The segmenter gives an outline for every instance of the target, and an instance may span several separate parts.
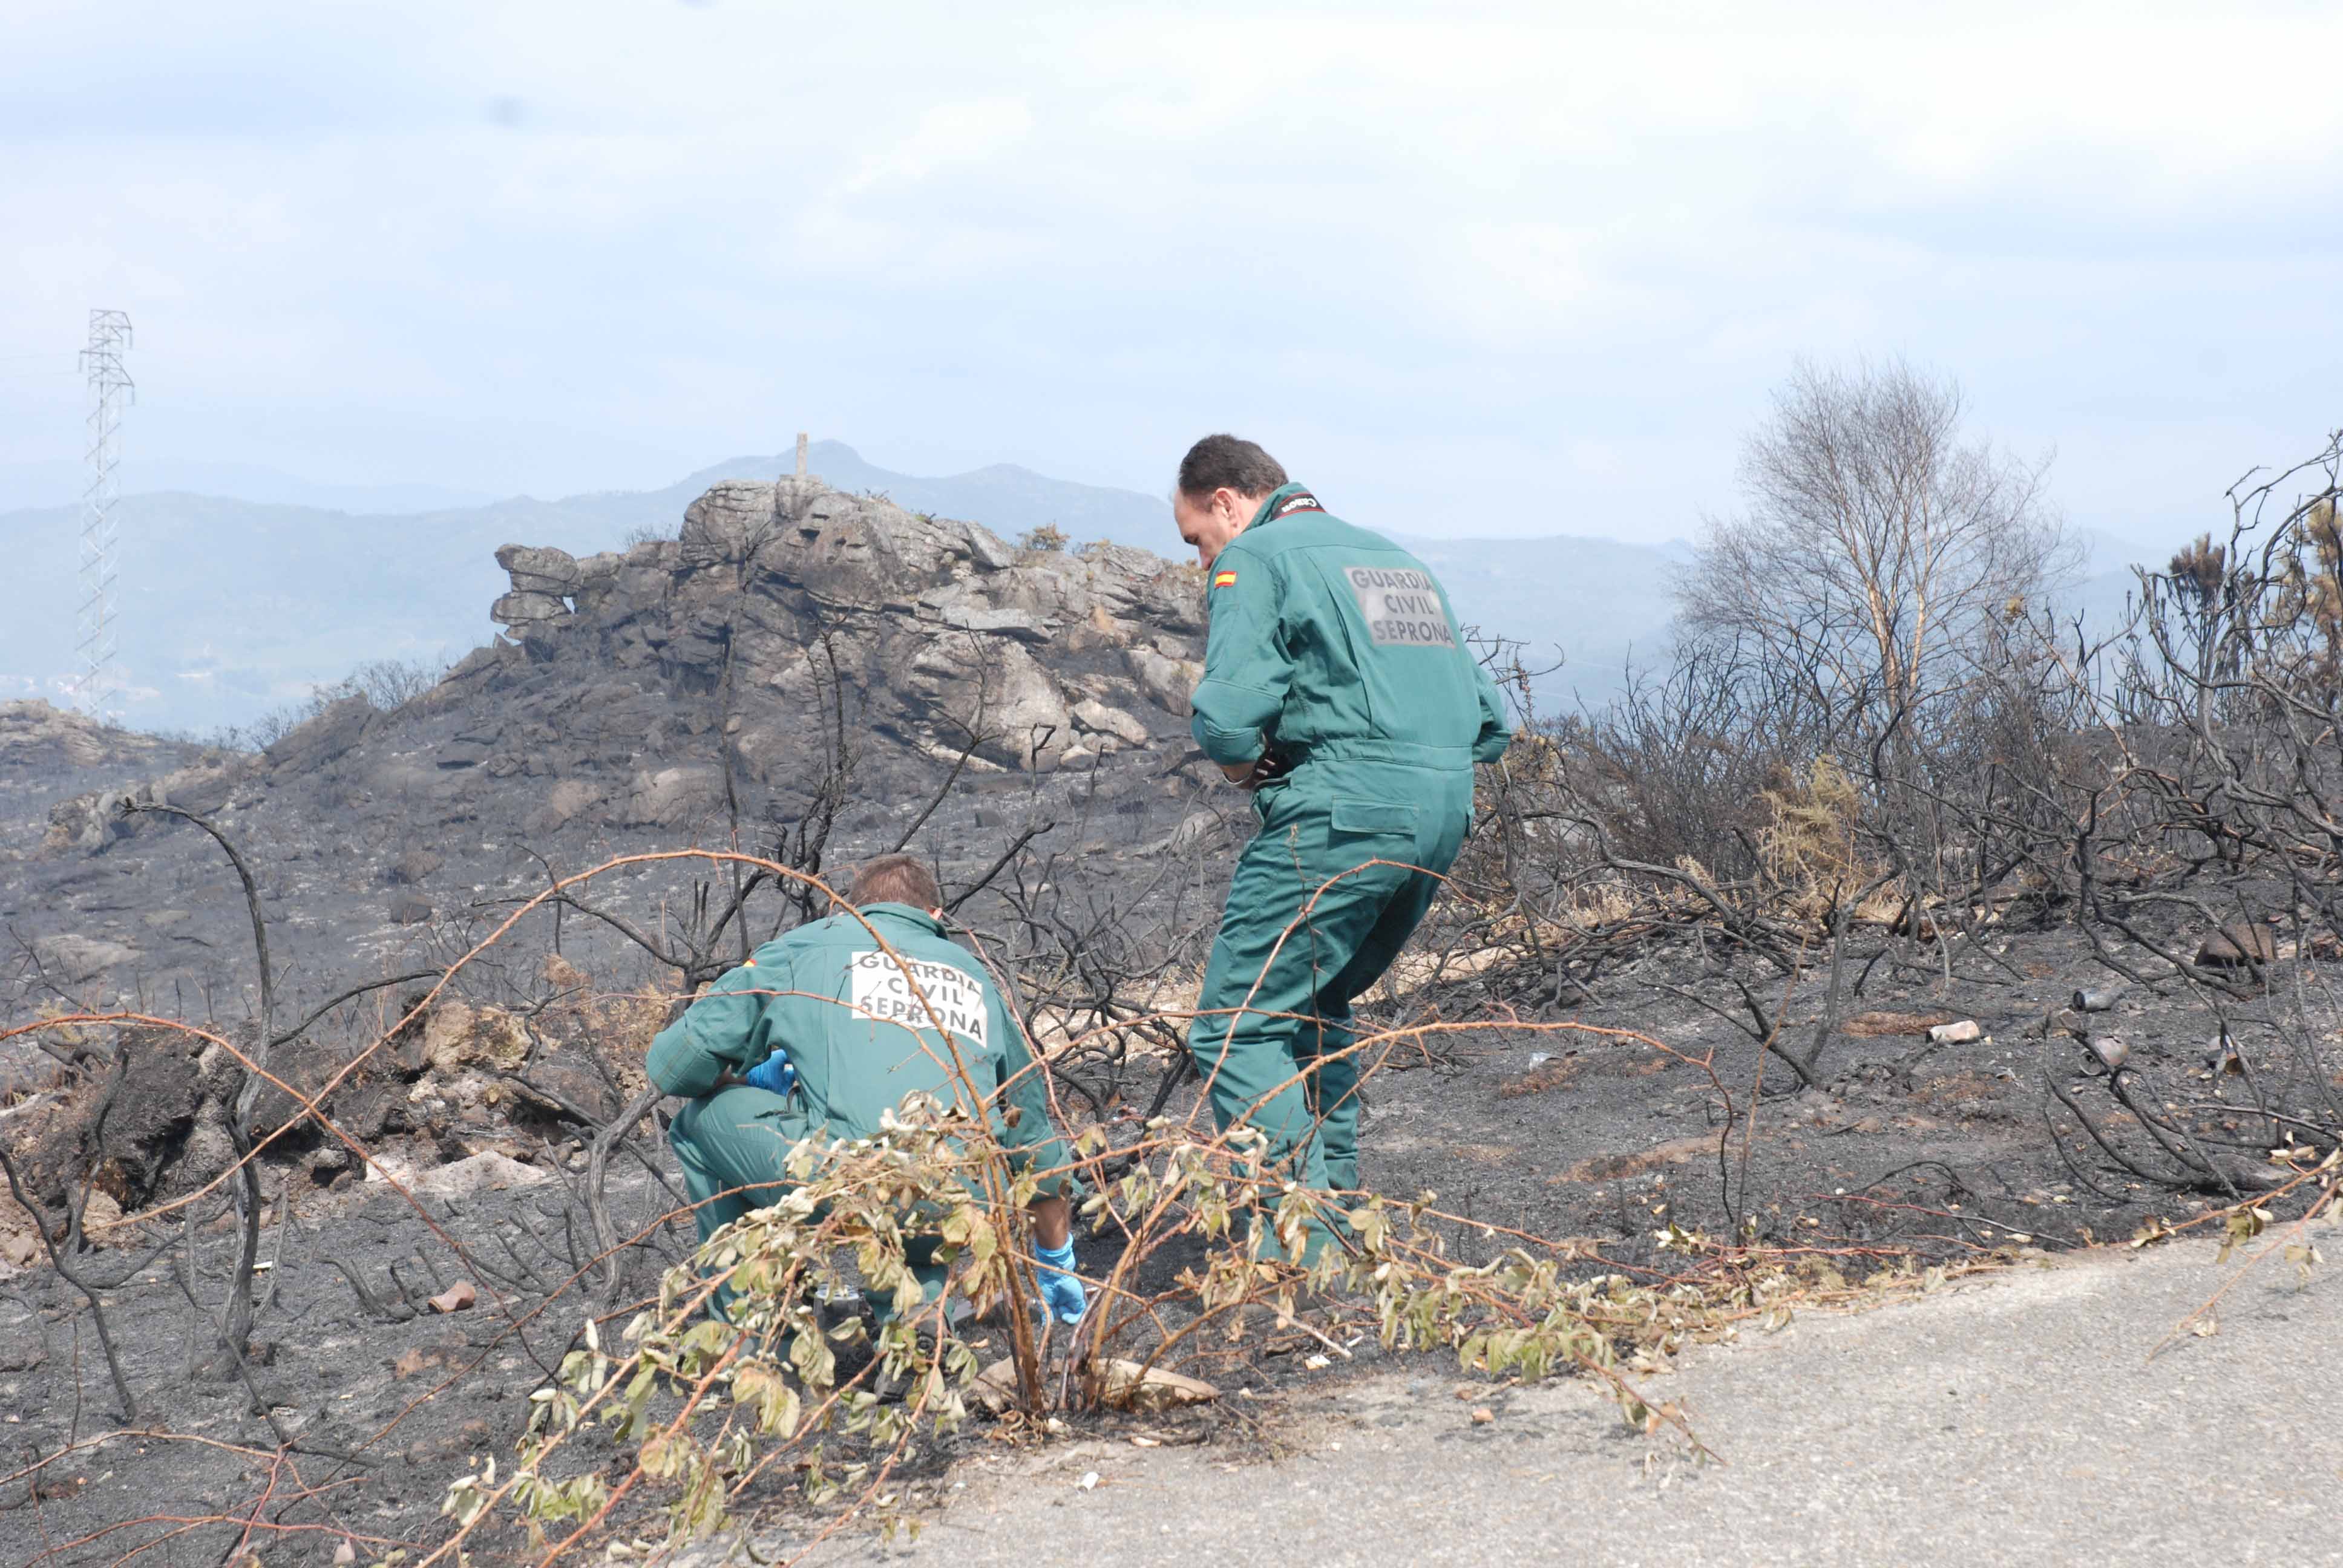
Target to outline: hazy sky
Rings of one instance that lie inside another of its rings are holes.
[[[2343,418],[2343,9],[2331,5],[1533,5],[954,6],[409,0],[395,6],[7,0],[0,45],[0,465],[75,458],[83,405],[72,359],[90,306],[126,308],[136,323],[133,459],[213,459],[349,484],[417,482],[501,494],[650,486],[809,428],[913,473],[1014,460],[1056,475],[1160,491],[1187,439],[1213,427],[1255,435],[1358,520],[1413,531],[1684,536],[1731,498],[1734,448],[1794,359],[1901,354],[1960,378],[1982,428],[2029,456],[2056,447],[2053,492],[2075,522],[2158,538],[2213,519],[2222,488],[2248,465],[2301,456]]]

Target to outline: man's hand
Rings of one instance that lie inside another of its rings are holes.
[[[1072,1272],[1076,1261],[1071,1241],[1059,1247],[1037,1246],[1036,1254],[1041,1266],[1037,1270],[1037,1281],[1047,1307],[1062,1324],[1079,1323],[1086,1310],[1086,1293],[1082,1283]]]
[[[787,1097],[793,1090],[798,1075],[785,1050],[775,1050],[768,1059],[744,1075],[742,1081],[779,1096]]]
[[[1260,758],[1248,764],[1221,764],[1224,777],[1249,792],[1282,779],[1292,769],[1292,762],[1273,750],[1265,750]]]
[[[1063,1323],[1078,1322],[1086,1310],[1086,1293],[1081,1281],[1071,1272],[1076,1261],[1071,1241],[1071,1207],[1063,1195],[1036,1199],[1031,1206],[1038,1261],[1037,1281],[1048,1309]]]

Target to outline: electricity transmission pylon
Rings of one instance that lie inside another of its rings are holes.
[[[132,328],[126,312],[94,308],[89,315],[87,344],[79,356],[90,393],[87,436],[88,481],[82,508],[80,546],[81,600],[78,627],[79,671],[75,683],[76,706],[90,718],[104,717],[104,705],[115,681],[116,635],[115,568],[117,528],[114,513],[119,496],[120,423],[122,407],[135,398],[135,386],[121,364],[123,352],[132,345]]]

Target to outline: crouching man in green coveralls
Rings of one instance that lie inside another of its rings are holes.
[[[886,855],[864,866],[847,895],[863,919],[842,913],[799,928],[758,950],[748,963],[723,975],[651,1044],[647,1072],[657,1089],[690,1099],[669,1129],[703,1242],[723,1225],[781,1199],[792,1185],[784,1170],[792,1146],[813,1132],[851,1141],[878,1135],[882,1116],[915,1091],[974,1113],[932,1021],[941,1019],[1002,1142],[1029,1168],[1069,1170],[1071,1157],[1052,1125],[1046,1090],[1019,1024],[980,963],[944,935],[939,888],[927,868],[910,855]],[[1084,1291],[1072,1272],[1068,1175],[1032,1204],[1041,1288],[1050,1308],[1065,1322],[1081,1318]],[[912,1245],[908,1260],[930,1302],[940,1295],[946,1274],[930,1241]]]
[[[1222,1129],[1243,1119],[1267,1137],[1267,1155],[1302,1183],[1325,1191],[1356,1189],[1358,1103],[1351,1002],[1384,971],[1422,919],[1471,826],[1474,763],[1498,759],[1511,734],[1495,687],[1461,638],[1444,591],[1424,566],[1383,538],[1336,519],[1256,443],[1217,434],[1197,442],[1182,462],[1173,503],[1175,521],[1207,571],[1210,627],[1203,678],[1192,696],[1194,739],[1229,779],[1252,791],[1260,831],[1241,854],[1188,1040]]]

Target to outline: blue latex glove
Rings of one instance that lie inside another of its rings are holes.
[[[1071,1242],[1059,1248],[1036,1247],[1041,1266],[1036,1274],[1045,1303],[1061,1323],[1073,1324],[1081,1321],[1086,1309],[1086,1294],[1081,1282],[1071,1272],[1076,1261]]]
[[[791,1093],[797,1081],[797,1070],[783,1050],[775,1050],[768,1059],[744,1075],[744,1082],[775,1094],[785,1097]]]

